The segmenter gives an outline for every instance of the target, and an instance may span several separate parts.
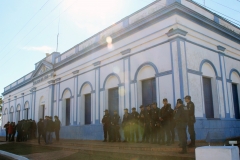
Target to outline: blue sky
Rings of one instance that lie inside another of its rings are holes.
[[[3,93],[5,87],[33,70],[34,70],[34,64],[36,63],[45,57],[45,53],[50,53],[56,50],[56,39],[58,31],[58,23],[59,25],[59,44],[58,51],[62,53],[77,44],[116,22],[134,12],[154,1],[155,0],[40,0],[0,0],[0,57],[1,55],[0,64],[0,93]],[[205,4],[208,7],[216,11],[224,14],[227,18],[240,24],[240,1],[236,0],[205,0]],[[194,0],[203,5],[204,0]]]

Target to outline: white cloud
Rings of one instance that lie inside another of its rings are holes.
[[[34,46],[29,46],[27,47],[23,47],[22,49],[30,51],[37,51],[45,53],[50,53],[54,51],[54,48],[53,48],[49,46],[42,46],[38,47]]]

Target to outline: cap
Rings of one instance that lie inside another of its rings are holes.
[[[124,110],[128,110],[126,107]]]
[[[151,105],[149,104],[145,107],[151,107]]]
[[[141,105],[140,108],[143,108],[145,106]]]
[[[155,102],[153,102],[152,105],[157,105],[157,103]]]
[[[180,98],[179,100],[178,98],[177,103],[183,104],[183,102]]]
[[[187,97],[186,95],[184,99],[188,99],[191,100],[191,96],[187,95]]]
[[[58,118],[58,116],[56,115],[53,117]]]
[[[107,109],[103,112],[108,112],[108,109]]]
[[[133,106],[132,110],[136,110],[135,106],[134,108]]]
[[[168,101],[167,98],[163,98],[163,101]]]

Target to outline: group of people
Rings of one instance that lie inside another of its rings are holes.
[[[124,113],[122,121],[122,127],[124,135],[124,139],[123,142],[138,142],[153,143],[157,143],[161,145],[165,144],[168,145],[174,143],[175,135],[175,127],[178,133],[179,145],[182,149],[181,154],[187,153],[187,136],[186,130],[187,128],[190,135],[191,142],[188,147],[195,147],[195,132],[194,128],[195,118],[194,112],[195,108],[194,104],[191,100],[191,96],[186,96],[184,99],[186,103],[186,106],[184,105],[182,100],[178,98],[176,106],[172,109],[171,105],[165,97],[163,100],[163,105],[160,110],[157,106],[156,102],[145,106],[141,105],[140,108],[140,113],[137,112],[135,107],[132,108],[132,112],[129,114],[128,109],[124,109]],[[121,141],[120,130],[120,117],[116,110],[112,116],[108,110],[104,110],[105,114],[102,119],[103,128],[104,134],[104,138],[103,142],[108,142],[107,137],[109,137],[109,142]]]
[[[52,117],[46,115],[44,120],[41,118],[37,124],[36,124],[35,120],[30,119],[28,120],[22,119],[24,120],[19,121],[15,126],[15,122],[7,122],[4,126],[4,127],[6,131],[6,141],[15,141],[15,139],[14,139],[16,132],[17,134],[16,142],[20,142],[29,140],[34,139],[36,139],[36,135],[38,131],[38,141],[39,145],[40,143],[41,136],[44,140],[45,144],[51,144],[53,141],[53,133],[55,132],[56,141],[58,142],[59,140],[59,134],[61,123],[58,117],[59,116],[54,116],[55,121],[52,120]]]
[[[17,132],[17,137],[16,141],[18,142],[25,141],[29,140],[33,138],[36,138],[36,124],[35,120],[30,119],[28,120],[23,119],[23,120],[17,122],[19,123],[15,124],[15,122],[7,122],[4,126],[4,127],[6,131],[6,141],[15,141],[15,135]]]
[[[38,132],[38,144],[42,143],[40,142],[41,136],[44,140],[45,144],[52,144],[53,142],[53,135],[55,131],[55,133],[56,141],[59,142],[59,134],[61,123],[58,117],[59,116],[54,116],[54,122],[51,116],[45,116],[45,119],[43,119],[41,118],[37,124]]]

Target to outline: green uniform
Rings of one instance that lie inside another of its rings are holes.
[[[188,109],[183,105],[180,106],[180,107],[176,109],[174,117],[175,123],[176,121],[176,126],[178,133],[179,140],[182,148],[185,153],[186,151],[187,141],[186,130],[188,119],[188,115],[186,114]]]
[[[190,136],[192,146],[193,145],[195,145],[195,136],[194,123],[196,122],[194,113],[195,111],[195,106],[193,102],[191,100],[188,104],[187,102],[187,106],[189,115],[188,128],[188,132]]]
[[[114,114],[111,118],[111,139],[114,141],[121,141],[121,137],[119,131],[120,127],[119,124],[120,116],[118,114]]]
[[[159,119],[160,109],[158,108],[154,109],[154,107],[151,111],[153,112],[151,114],[152,118],[152,124],[151,128],[152,130],[151,139],[152,143],[156,143],[159,142],[157,141],[161,139],[159,137],[160,131],[160,123]]]
[[[123,115],[123,119],[122,124],[124,132],[124,136],[125,140],[123,141],[128,142],[130,141],[130,135],[131,121],[131,115],[128,113]]]
[[[170,144],[170,120],[171,108],[171,104],[166,104],[168,105],[163,106],[160,111],[160,116],[163,120],[161,122],[162,127],[161,134],[161,139],[164,140],[165,140],[165,135],[166,133],[167,141],[167,142],[165,143]]]
[[[139,122],[138,124],[139,120],[139,113],[135,111],[136,112],[132,112],[131,115],[132,119],[131,120],[131,141],[135,141],[134,140],[136,136],[136,141],[140,140],[139,139]]]

